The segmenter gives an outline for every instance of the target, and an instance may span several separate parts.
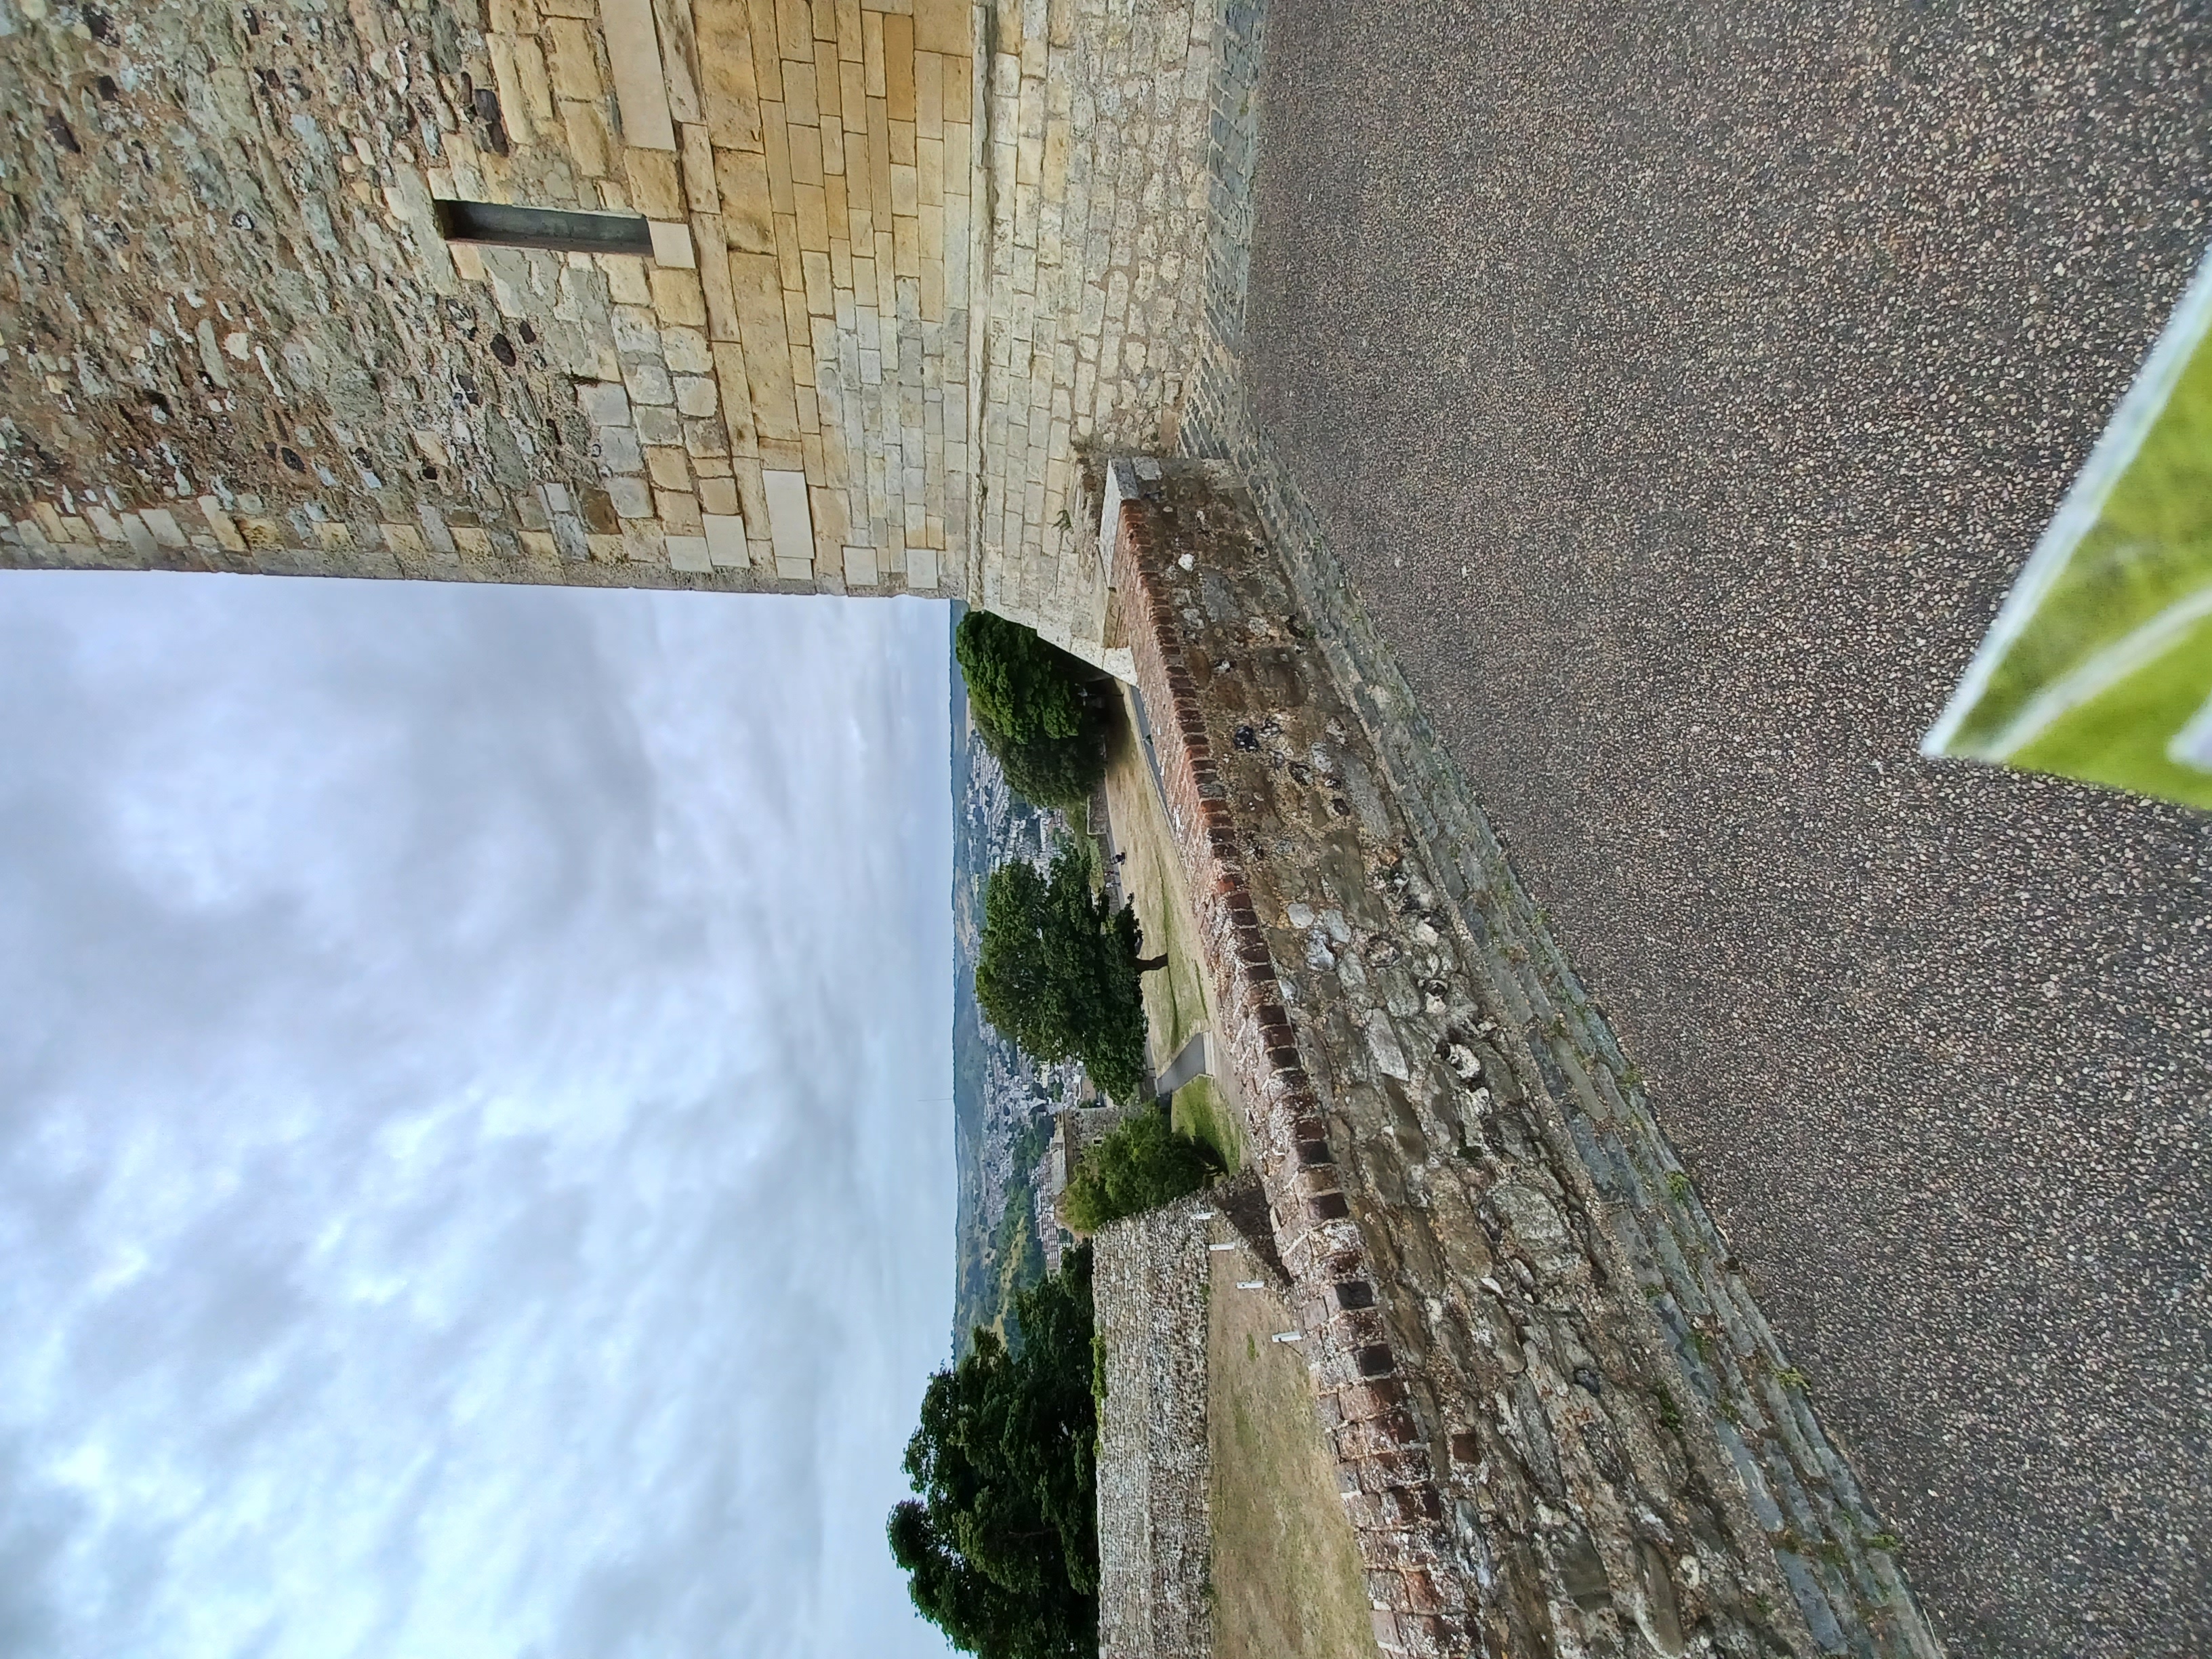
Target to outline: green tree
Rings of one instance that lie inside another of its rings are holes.
[[[1087,861],[1078,848],[1068,846],[1056,856],[1047,875],[1024,861],[996,868],[987,884],[975,975],[977,1000],[989,1021],[1034,1057],[1048,1061],[1079,1058],[1094,1083],[1112,1097],[1133,1100],[1144,1086],[1146,1025],[1139,975],[1165,964],[1166,957],[1139,958],[1140,929],[1132,907],[1115,908],[1091,888]]]
[[[1200,1188],[1219,1166],[1217,1156],[1201,1143],[1174,1131],[1165,1111],[1146,1109],[1122,1124],[1091,1147],[1070,1177],[1061,1206],[1069,1226],[1086,1235],[1116,1219],[1162,1206]]]
[[[963,617],[956,633],[955,651],[977,720],[1012,743],[1028,744],[1041,738],[1077,738],[1084,729],[1091,672],[1027,628],[988,611],[969,610]]]
[[[1000,763],[1011,789],[1036,805],[1080,811],[1103,778],[1105,762],[1103,734],[1086,733],[1070,739],[1046,738],[1019,744],[1002,738],[979,718],[976,724],[977,735]]]
[[[954,644],[979,736],[1006,772],[1011,788],[1036,805],[1074,808],[1086,801],[1103,777],[1110,703],[1099,694],[1099,672],[1051,646],[1032,630],[988,612],[972,611],[962,617]]]
[[[987,1659],[1094,1659],[1097,1643],[1097,1555],[1095,1472],[1096,1407],[1091,1390],[1093,1323],[1089,1251],[1074,1251],[1061,1272],[1019,1293],[1013,1305],[1018,1346],[1011,1348],[988,1329],[977,1329],[969,1354],[931,1379],[903,1466],[920,1498],[896,1506],[886,1531],[893,1557],[908,1573],[912,1601],[957,1647]]]

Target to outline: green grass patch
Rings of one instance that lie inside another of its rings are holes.
[[[1274,1343],[1271,1337],[1295,1322],[1273,1291],[1238,1289],[1237,1282],[1256,1275],[1243,1251],[1212,1255],[1208,1319],[1207,1419],[1211,1458],[1212,1580],[1216,1659],[1377,1659],[1368,1596],[1350,1524],[1337,1491],[1335,1465],[1316,1419],[1312,1381],[1299,1345]]]
[[[1213,1079],[1202,1075],[1181,1086],[1170,1097],[1172,1127],[1211,1148],[1228,1173],[1233,1175],[1243,1167],[1243,1140],[1233,1111]]]
[[[2207,262],[2069,492],[1924,749],[2064,775],[2212,808],[2212,261]]]

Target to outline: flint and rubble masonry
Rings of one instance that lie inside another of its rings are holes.
[[[1378,1641],[1387,1653],[1931,1655],[1938,1651],[1850,1469],[1831,1445],[1617,1054],[1521,977],[1495,981],[1485,951],[1517,945],[1474,937],[1255,524],[1249,501],[1218,465],[1146,463],[1109,532],[1118,617],[1149,712],[1217,998],[1224,1058],[1237,1079],[1369,1584]],[[1611,1056],[1596,1067],[1578,1057],[1583,1042]]]
[[[1200,311],[1213,8],[1186,0],[167,0],[131,8],[0,0],[0,563],[821,592],[969,594],[1097,660],[1105,588],[1097,567],[1068,557],[1073,449],[1094,436],[1155,442],[1172,427]],[[650,253],[566,252],[445,240],[434,204],[444,199],[634,215],[648,222]]]
[[[1201,1659],[1212,1650],[1208,1583],[1210,1455],[1206,1419],[1209,1245],[1213,1229],[1210,1197],[1202,1194],[1103,1227],[1094,1242],[1093,1296],[1108,1385],[1099,1423],[1097,1468],[1101,1659]]]

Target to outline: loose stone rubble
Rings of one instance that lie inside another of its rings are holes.
[[[1097,1468],[1100,1553],[1100,1659],[1200,1659],[1211,1650],[1211,1612],[1207,1593],[1209,1453],[1206,1421],[1208,1251],[1216,1212],[1204,1194],[1103,1227],[1094,1242],[1093,1291],[1107,1390],[1101,1406]]]

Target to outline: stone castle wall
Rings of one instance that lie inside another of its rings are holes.
[[[137,8],[0,0],[0,562],[972,597],[1098,660],[1106,588],[1096,564],[1071,553],[1073,458],[1093,441],[1156,445],[1174,435],[1202,301],[1208,87],[1219,28],[1212,0],[276,0],[247,6],[167,0]],[[446,240],[433,204],[451,199],[642,216],[651,253],[559,252]]]
[[[1437,867],[1415,799],[1395,793],[1375,742],[1226,470],[1202,464],[1116,465],[1121,507],[1106,526],[1122,623],[1152,722],[1221,1015],[1220,1044],[1236,1078],[1368,1579],[1378,1640],[1387,1653],[1935,1654],[1881,1527],[1815,1416],[1593,1012],[1556,1003],[1517,966],[1524,946],[1460,908],[1467,877]]]
[[[787,0],[418,0],[399,5],[280,0],[248,8],[178,0],[111,12],[0,0],[0,96],[14,120],[0,137],[12,222],[0,294],[0,495],[14,562],[659,585],[957,591],[964,571],[971,438],[967,303],[974,70],[965,0],[909,0],[899,9]],[[650,221],[650,256],[491,247],[443,240],[432,203],[453,198],[560,209],[629,210]]]
[[[1211,1651],[1211,1603],[1207,1590],[1210,1458],[1206,1418],[1207,1317],[1212,1200],[1203,1194],[1105,1226],[1094,1240],[1093,1293],[1098,1333],[1103,1340],[1107,1392],[1101,1409],[1097,1449],[1101,1659],[1201,1659]]]

